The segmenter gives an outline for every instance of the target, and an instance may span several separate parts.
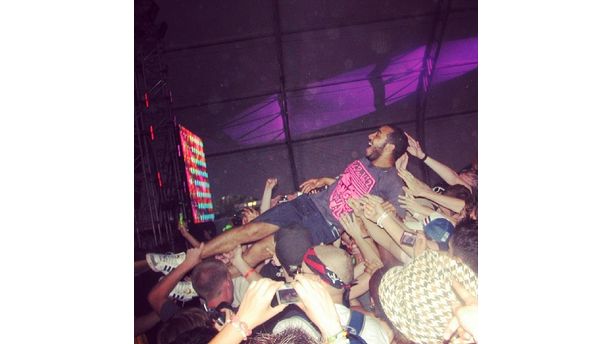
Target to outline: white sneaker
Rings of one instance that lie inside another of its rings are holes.
[[[185,251],[177,254],[164,254],[150,253],[146,254],[146,260],[149,266],[153,271],[157,272],[161,272],[165,275],[169,274],[170,272],[184,261],[186,256]]]
[[[198,296],[192,285],[191,281],[180,281],[171,292],[169,295],[169,297],[179,301],[184,302],[188,301]]]

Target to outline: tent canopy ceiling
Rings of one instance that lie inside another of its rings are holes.
[[[238,1],[156,0],[159,9],[154,22],[168,24],[164,38],[164,63],[168,65],[168,82],[173,95],[173,112],[179,122],[204,139],[208,154],[285,141],[281,111],[281,72],[283,76],[290,132],[293,139],[302,139],[378,125],[383,123],[416,120],[418,78],[423,68],[423,57],[431,40],[437,16],[438,0],[335,0]],[[458,112],[477,111],[477,0],[456,0],[451,2],[451,10],[446,23],[439,55],[433,75],[426,116],[432,118]],[[275,35],[277,26],[280,30],[280,46]],[[283,58],[279,64],[279,47]]]

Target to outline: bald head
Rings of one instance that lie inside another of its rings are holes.
[[[331,245],[322,245],[313,247],[317,256],[321,261],[324,264],[332,271],[336,273],[337,277],[347,284],[351,283],[354,277],[353,272],[353,267],[350,255],[345,251],[339,248],[337,248]],[[333,290],[341,293],[342,290],[333,288],[332,286],[325,284],[331,292]],[[302,264],[303,269],[308,268],[305,263]]]

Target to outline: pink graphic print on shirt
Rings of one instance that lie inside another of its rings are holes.
[[[375,180],[362,163],[357,159],[346,168],[342,176],[338,181],[335,188],[332,193],[329,200],[329,207],[333,216],[338,220],[344,214],[352,211],[347,201],[351,198],[358,198],[371,191],[375,184]]]

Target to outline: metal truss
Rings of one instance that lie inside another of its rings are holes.
[[[451,0],[439,0],[438,5],[438,9],[435,17],[431,35],[423,57],[422,69],[419,78],[419,83],[417,87],[417,102],[416,117],[417,137],[423,150],[426,151],[425,122],[428,96],[430,91],[434,72],[442,43],[449,15],[451,11]],[[425,182],[430,183],[430,176],[429,169],[423,164],[421,164],[422,174]]]
[[[136,247],[147,250],[159,248],[175,250],[176,225],[179,212],[190,215],[183,165],[179,158],[180,146],[176,121],[172,113],[172,94],[167,83],[167,67],[162,63],[161,42],[146,54],[138,52],[135,67],[135,198],[135,241]]]

